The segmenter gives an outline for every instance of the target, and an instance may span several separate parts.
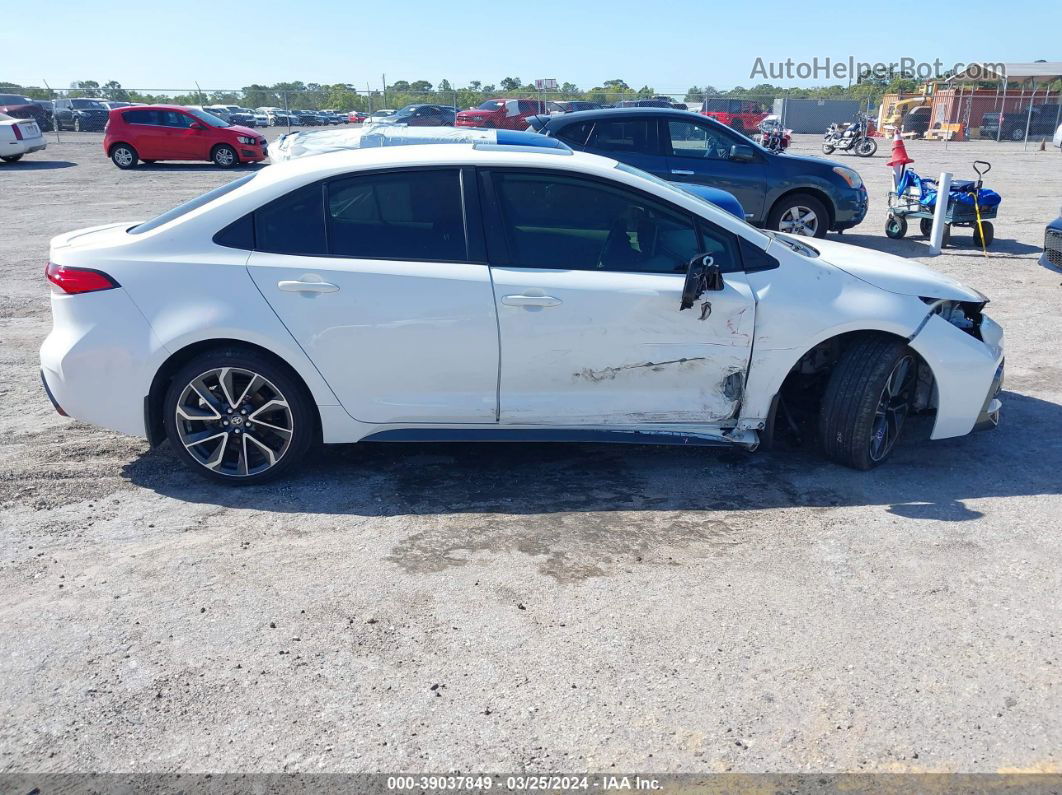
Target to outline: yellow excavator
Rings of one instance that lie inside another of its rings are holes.
[[[931,97],[927,95],[923,95],[897,101],[892,107],[891,113],[883,119],[881,127],[883,133],[890,135],[902,125],[903,120],[906,115],[912,108],[929,103]]]

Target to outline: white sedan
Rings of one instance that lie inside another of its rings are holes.
[[[46,149],[46,143],[42,133],[35,120],[14,118],[4,113],[0,113],[0,160],[10,163],[20,160],[24,154]]]
[[[1002,379],[1003,330],[984,313],[985,296],[920,265],[872,250],[763,232],[682,190],[614,160],[572,151],[475,143],[363,149],[294,160],[245,176],[143,224],[121,223],[72,232],[52,239],[48,269],[54,325],[41,350],[42,380],[56,409],[80,420],[172,445],[178,457],[204,476],[235,484],[261,481],[291,468],[317,442],[444,440],[609,441],[728,445],[750,450],[768,445],[788,427],[811,427],[827,458],[866,470],[887,459],[911,413],[932,414],[932,438],[955,437],[996,423]]]

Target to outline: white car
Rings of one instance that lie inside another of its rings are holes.
[[[15,118],[0,112],[0,160],[9,163],[18,161],[26,154],[46,149],[46,143],[41,130],[35,120]]]
[[[850,245],[763,232],[689,193],[614,160],[567,150],[476,143],[368,148],[297,159],[247,175],[138,226],[125,222],[71,232],[52,239],[48,269],[54,325],[40,352],[44,385],[56,409],[71,417],[158,443],[168,437],[178,457],[198,473],[228,483],[258,482],[291,468],[315,442],[439,440],[582,440],[729,445],[752,450],[805,414],[828,458],[865,470],[886,460],[910,413],[933,413],[931,438],[957,437],[998,419],[1003,356],[1003,330],[984,313],[985,296],[919,264]]]

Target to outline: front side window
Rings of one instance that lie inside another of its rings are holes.
[[[570,124],[562,127],[555,135],[558,138],[566,143],[580,147],[585,145],[590,132],[593,126],[593,122],[583,122],[576,124]]]
[[[172,111],[160,111],[161,122],[164,126],[168,127],[184,129],[189,128],[193,122],[193,118],[180,112]]]
[[[335,180],[328,184],[327,220],[331,254],[338,256],[383,259],[465,261],[467,257],[459,173],[456,168],[379,174],[366,174]]]
[[[671,154],[676,157],[721,160],[729,159],[731,147],[736,142],[724,133],[706,125],[688,121],[670,120],[668,125],[671,142]]]
[[[635,192],[594,181],[559,175],[509,172],[496,174],[494,180],[514,265],[518,267],[660,273],[685,273],[689,260],[702,251],[692,217]]]
[[[588,145],[595,150],[609,152],[639,152],[646,153],[654,151],[651,127],[655,124],[648,119],[633,119],[629,120],[604,120],[596,123]]]

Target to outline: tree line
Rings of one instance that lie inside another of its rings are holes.
[[[916,80],[898,77],[887,80],[868,80],[849,86],[837,85],[808,88],[787,88],[766,83],[721,90],[709,85],[692,85],[683,93],[659,92],[648,84],[636,89],[622,79],[609,80],[586,90],[570,82],[561,83],[557,89],[544,92],[514,76],[507,76],[496,84],[471,81],[464,87],[454,87],[446,78],[435,84],[426,80],[398,80],[384,87],[358,86],[352,83],[323,84],[298,81],[275,83],[271,85],[253,84],[237,90],[196,89],[183,92],[154,93],[125,88],[117,81],[100,82],[89,80],[75,81],[60,92],[45,86],[21,86],[0,81],[0,91],[23,94],[35,99],[49,99],[57,97],[95,97],[118,101],[191,105],[236,105],[254,108],[270,106],[306,109],[367,110],[398,107],[417,102],[432,102],[465,108],[474,106],[491,97],[540,98],[559,100],[584,100],[606,104],[624,100],[664,96],[688,103],[699,103],[705,96],[766,99],[785,96],[793,98],[848,98],[876,104],[884,93],[914,92],[918,86]]]

